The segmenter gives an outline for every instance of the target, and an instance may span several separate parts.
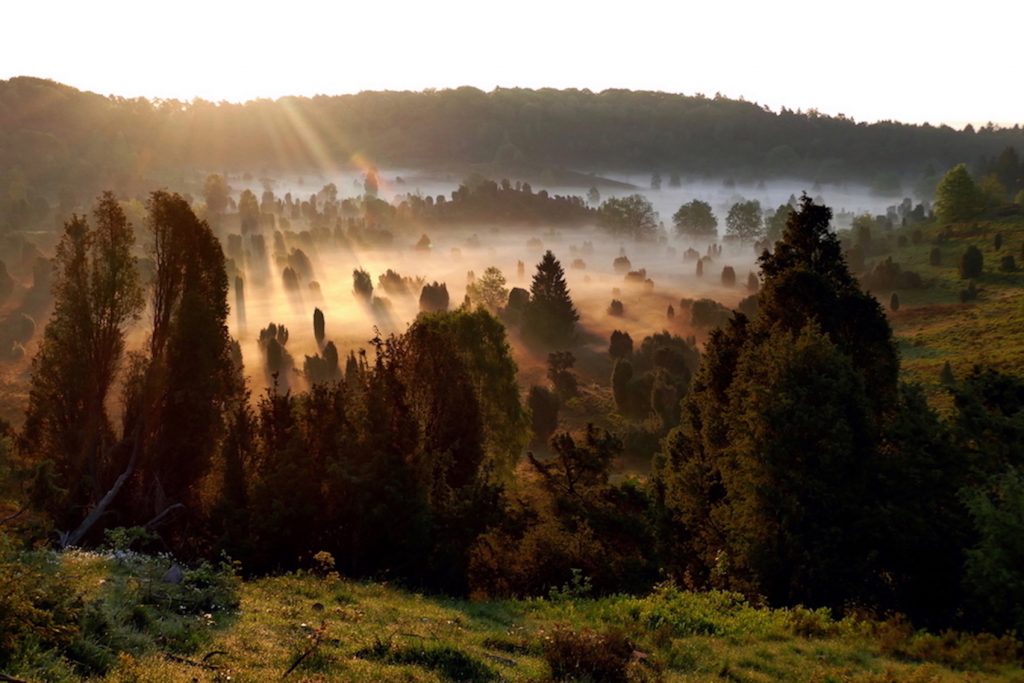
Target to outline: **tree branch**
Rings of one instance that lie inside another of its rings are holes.
[[[157,526],[172,512],[178,509],[183,509],[187,506],[181,503],[174,503],[165,509],[151,520],[144,525],[145,531],[151,531]]]
[[[133,444],[132,453],[125,471],[119,476],[111,488],[90,512],[78,527],[72,532],[60,532],[60,549],[76,546],[105,512],[132,474],[139,458],[142,445],[141,430],[141,422],[136,428],[132,436]]]
[[[29,508],[29,504],[27,504],[17,511],[3,518],[0,518],[0,526],[10,522],[16,519],[26,512],[27,512]],[[0,679],[1,682],[4,679]]]

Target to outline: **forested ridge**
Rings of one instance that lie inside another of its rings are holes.
[[[20,77],[0,82],[0,168],[4,168],[4,185],[21,181],[41,194],[84,185],[92,195],[109,186],[142,192],[146,177],[166,177],[193,167],[216,171],[237,168],[303,169],[352,162],[413,166],[492,162],[592,169],[630,169],[761,178],[771,175],[796,175],[823,182],[853,179],[872,181],[881,173],[915,174],[994,156],[1007,146],[1024,146],[1024,135],[1018,127],[956,130],[947,126],[913,125],[887,121],[869,124],[843,117],[783,109],[777,113],[754,103],[722,97],[619,90],[496,89],[487,93],[474,88],[416,92],[367,92],[351,95],[282,98],[237,104],[102,96],[38,78]]]

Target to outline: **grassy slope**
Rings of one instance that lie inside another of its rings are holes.
[[[1024,375],[1024,276],[1022,250],[1024,239],[1024,215],[996,220],[986,220],[951,227],[952,236],[938,246],[942,253],[942,266],[934,267],[929,264],[929,254],[937,228],[926,228],[923,244],[894,249],[889,255],[906,269],[918,272],[931,286],[924,290],[900,290],[901,310],[888,312],[902,356],[904,379],[921,383],[935,405],[942,409],[949,404],[938,380],[943,364],[948,361],[956,376],[961,377],[976,363],[988,364],[1003,371]],[[980,296],[973,302],[961,305],[958,294],[968,283],[959,278],[957,264],[960,256],[971,243],[981,248],[985,259],[983,276],[976,282]],[[1013,273],[998,272],[999,260],[1004,254],[1013,254],[1019,269]],[[1003,234],[1003,248],[996,252],[993,245],[996,232]],[[875,292],[888,309],[890,292]],[[909,237],[910,229],[901,232]]]
[[[523,681],[545,679],[548,671],[540,652],[545,635],[560,624],[598,629],[621,625],[652,664],[669,681],[714,680],[753,681],[988,681],[1024,679],[1021,669],[968,654],[970,648],[948,648],[931,641],[923,647],[907,645],[898,629],[830,621],[818,613],[755,609],[720,594],[693,595],[671,591],[642,599],[618,598],[595,600],[472,603],[410,594],[384,585],[289,575],[245,583],[238,618],[215,632],[205,651],[224,651],[210,658],[222,670],[208,671],[153,654],[137,659],[125,657],[107,680],[187,681],[224,679],[255,682],[280,678],[299,654],[308,648],[315,628],[325,624],[320,648],[296,668],[292,680],[401,681],[479,680],[485,670],[496,680]],[[384,650],[402,664],[380,661]]]

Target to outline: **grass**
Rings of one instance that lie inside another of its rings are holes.
[[[887,310],[901,354],[904,379],[921,384],[932,403],[941,410],[949,407],[949,400],[938,379],[943,366],[948,361],[956,377],[963,377],[974,364],[985,364],[1005,372],[1024,375],[1024,262],[1022,251],[1024,240],[1024,214],[942,227],[934,225],[921,227],[925,239],[915,246],[910,239],[915,226],[901,229],[895,233],[908,237],[908,246],[898,247],[894,238],[891,250],[881,257],[890,257],[904,268],[920,273],[928,287],[915,290],[898,290],[901,304],[899,311],[888,311],[889,291],[874,292]],[[960,256],[969,245],[976,245],[984,255],[984,272],[976,281],[980,296],[971,303],[960,303],[960,292],[968,283],[960,278],[957,267]],[[1018,271],[1010,273],[999,272],[999,259],[1010,253],[1017,259]],[[931,266],[929,260],[931,249],[938,246],[943,260],[941,266]],[[994,249],[995,233],[1002,233],[1004,243],[999,251]]]
[[[236,583],[238,606],[220,605],[205,615],[175,608],[154,611],[145,623],[117,619],[119,650],[100,681],[262,681],[278,679],[312,681],[551,681],[553,671],[607,671],[616,674],[592,674],[591,680],[708,681],[1024,681],[1021,644],[1011,638],[918,633],[904,621],[836,620],[824,611],[759,608],[730,593],[687,593],[666,585],[643,597],[615,596],[598,599],[545,599],[475,602],[411,593],[384,583],[348,581],[337,576],[297,573]],[[86,601],[99,600],[109,612],[134,613],[144,594],[123,587],[146,583],[147,567],[160,567],[166,558],[126,565],[108,556],[72,552],[59,558],[60,565]],[[27,652],[16,669],[2,672],[29,680],[75,680],[75,669],[52,653]],[[94,645],[106,647],[106,633],[93,633]]]

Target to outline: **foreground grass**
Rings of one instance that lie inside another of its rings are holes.
[[[234,585],[232,599],[213,604],[178,604],[202,588],[201,575],[188,572],[180,587],[166,588],[159,577],[171,559],[77,553],[54,557],[58,570],[75,588],[87,615],[106,614],[102,628],[88,628],[88,647],[108,654],[103,672],[92,674],[96,681],[261,681],[281,679],[304,681],[536,681],[554,680],[737,681],[1024,681],[1021,644],[1013,638],[917,633],[904,621],[834,620],[825,611],[758,609],[734,594],[688,593],[666,585],[643,597],[580,598],[564,592],[549,599],[476,602],[415,594],[381,583],[347,581],[334,575],[291,574],[243,582],[220,582],[216,595],[223,599],[225,586]],[[85,676],[80,662],[74,661],[83,641],[63,653],[27,648],[4,673],[27,681],[74,680]],[[606,668],[588,680],[580,674],[596,663]]]
[[[205,652],[222,652],[207,659],[219,668],[212,670],[170,660],[156,652],[140,658],[125,657],[108,679],[114,681],[266,680],[279,678],[308,652],[288,677],[298,680],[399,681],[488,680],[533,681],[551,678],[544,656],[546,641],[560,627],[595,630],[620,629],[634,645],[632,676],[650,680],[815,681],[972,681],[1024,680],[1024,673],[1013,663],[1007,642],[989,638],[961,640],[916,635],[902,622],[835,622],[822,612],[755,609],[737,597],[721,594],[690,594],[666,587],[645,598],[566,599],[475,603],[411,594],[385,585],[299,575],[288,575],[245,583],[241,589],[241,606],[235,619],[211,633]]]

